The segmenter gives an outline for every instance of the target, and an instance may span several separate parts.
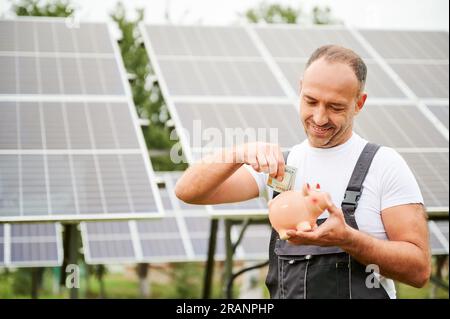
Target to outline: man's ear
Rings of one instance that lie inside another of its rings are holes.
[[[367,98],[367,93],[365,92],[361,92],[358,98],[358,100],[356,104],[355,110],[355,114],[359,113],[362,109],[364,105]]]

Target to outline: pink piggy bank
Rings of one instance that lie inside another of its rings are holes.
[[[290,237],[286,233],[287,230],[295,230],[308,231],[313,229],[316,225],[316,220],[331,203],[330,194],[320,191],[320,185],[317,185],[315,190],[311,189],[309,185],[305,184],[302,191],[288,191],[280,193],[279,195],[269,202],[269,219],[273,228],[277,231],[280,236],[280,239],[286,240]]]

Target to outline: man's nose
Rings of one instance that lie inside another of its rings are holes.
[[[320,126],[324,125],[328,123],[328,115],[325,107],[321,106],[320,106],[316,108],[315,108],[313,116],[314,123],[319,126]]]

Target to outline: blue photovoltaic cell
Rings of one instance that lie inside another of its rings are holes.
[[[448,130],[449,128],[449,105],[427,105],[428,109],[430,109],[435,116],[445,125]]]
[[[113,49],[106,23],[84,23],[78,24],[66,19],[53,19],[53,21],[44,20],[38,21],[38,17],[33,21],[28,21],[20,19],[14,20],[0,20],[0,51],[19,52],[32,52],[61,53],[79,53],[102,54],[113,54]]]
[[[423,195],[426,207],[449,207],[449,152],[443,153],[403,153],[401,154],[408,164],[415,176]]]
[[[222,57],[260,57],[260,54],[249,36],[243,28],[230,26],[224,27],[186,26],[181,27],[164,25],[165,26],[150,26],[146,27],[146,31],[152,39],[154,39],[153,45],[155,53],[159,56],[192,56],[203,57],[207,56]]]
[[[150,184],[145,173],[144,165],[141,155],[125,154],[123,155],[49,155],[45,157],[41,155],[0,155],[0,194],[3,199],[0,203],[0,216],[15,216],[19,215],[23,217],[37,216],[72,215],[80,215],[89,214],[104,215],[118,213],[150,213],[158,211]],[[45,159],[48,163],[45,170]],[[46,180],[45,171],[49,176]]]
[[[256,27],[256,32],[274,58],[307,58],[319,47],[323,45],[336,44],[352,49],[366,59],[369,55],[366,50],[349,31],[343,28],[330,29],[324,28],[301,28],[296,26],[289,28],[266,26],[261,27]]]
[[[449,251],[449,220],[437,220],[435,221],[429,221],[428,224],[429,224],[430,244],[433,255],[448,255]]]
[[[414,31],[392,30],[361,30],[359,31],[370,44],[386,59],[401,59],[405,60],[412,59],[435,60],[448,60],[449,54],[449,36],[448,32],[442,31]]]
[[[355,117],[355,131],[371,142],[377,143],[386,146],[398,148],[435,147],[437,148],[448,147],[448,141],[436,128],[420,111],[416,106],[409,104],[403,105],[366,105],[359,114]]]
[[[46,57],[0,56],[0,66],[2,69],[2,78],[0,81],[0,94],[16,94],[20,95],[29,94],[74,95],[125,95],[117,63],[113,57],[107,58],[98,58]]]
[[[22,224],[4,224],[1,228],[0,239],[1,253],[0,264],[3,263],[8,267],[51,267],[61,265],[63,257],[62,254],[62,241],[59,224],[52,223],[34,224],[20,223]],[[6,241],[8,245],[9,256],[4,255]],[[9,227],[9,233],[4,233],[4,227]],[[5,241],[4,235],[8,235],[8,240]]]

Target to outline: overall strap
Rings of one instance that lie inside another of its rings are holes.
[[[367,143],[359,157],[347,187],[341,206],[347,224],[356,229],[359,229],[355,219],[355,213],[362,191],[362,186],[370,167],[374,157],[380,146],[376,144],[371,143]]]

